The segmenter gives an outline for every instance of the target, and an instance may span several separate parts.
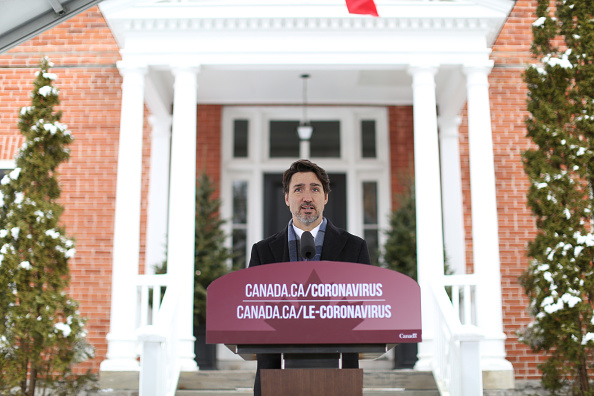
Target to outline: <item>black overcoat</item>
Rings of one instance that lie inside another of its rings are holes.
[[[370,264],[370,259],[367,244],[363,239],[335,226],[328,220],[325,233],[321,257],[321,261],[337,261]],[[253,245],[249,265],[251,267],[263,264],[286,262],[290,262],[288,243],[288,225],[284,230]]]

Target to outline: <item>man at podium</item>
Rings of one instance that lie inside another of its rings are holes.
[[[286,204],[293,217],[282,231],[253,245],[250,258],[249,267],[266,264],[307,260],[314,261],[337,261],[370,264],[370,258],[366,242],[362,239],[334,226],[329,220],[322,216],[330,191],[330,180],[325,170],[308,160],[302,159],[293,163],[283,174],[283,188]],[[277,354],[258,354],[257,359],[257,369],[254,390],[254,396],[261,396],[260,369],[281,369],[281,356]],[[354,353],[342,355],[342,368],[358,368],[358,355]]]

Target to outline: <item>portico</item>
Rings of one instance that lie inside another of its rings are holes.
[[[510,1],[414,2],[377,1],[381,18],[348,15],[342,3],[313,6],[305,2],[286,5],[274,1],[267,6],[238,5],[227,2],[151,2],[131,4],[107,0],[100,7],[121,46],[122,60],[118,67],[123,77],[122,104],[115,225],[111,319],[108,354],[101,371],[138,371],[136,344],[136,309],[131,302],[136,301],[134,279],[139,272],[140,207],[143,113],[146,104],[153,118],[153,150],[149,212],[150,259],[167,256],[169,273],[183,296],[179,310],[179,355],[183,371],[195,370],[192,328],[194,205],[196,170],[197,104],[215,103],[230,106],[301,105],[300,72],[312,73],[309,89],[311,101],[319,106],[414,106],[414,157],[416,198],[418,269],[423,305],[423,342],[419,348],[418,369],[431,370],[434,346],[432,297],[428,296],[430,285],[443,279],[444,247],[457,274],[466,272],[465,251],[458,137],[458,127],[466,103],[469,134],[474,274],[477,278],[476,299],[476,325],[486,336],[480,347],[482,371],[496,371],[513,378],[513,369],[505,357],[502,317],[497,212],[488,84],[490,48],[514,3]],[[380,218],[385,219],[390,211],[391,192],[380,178]],[[258,162],[262,174],[275,161]],[[157,142],[167,136],[171,127],[171,145]],[[384,162],[377,161],[389,175],[389,158]],[[258,228],[261,221],[253,218],[249,226]],[[259,238],[257,232],[248,239],[248,246]],[[169,184],[168,196],[163,195],[164,185]],[[361,231],[355,224],[350,231]],[[345,138],[355,139],[345,131]]]

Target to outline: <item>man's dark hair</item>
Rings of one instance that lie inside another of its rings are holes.
[[[308,160],[304,159],[296,160],[284,173],[283,178],[283,190],[285,194],[288,194],[290,185],[291,178],[295,173],[306,172],[313,172],[321,182],[325,195],[327,195],[330,191],[330,181],[328,175],[324,169],[320,167],[316,164]]]

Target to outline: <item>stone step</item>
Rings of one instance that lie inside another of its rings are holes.
[[[256,370],[203,370],[193,373],[185,372],[181,373],[178,385],[177,396],[230,396],[253,395],[253,384]],[[364,396],[439,396],[436,383],[431,372],[423,372],[411,370],[364,370],[363,384],[364,388]],[[100,380],[101,396],[138,396],[138,373],[112,373],[108,375],[104,372]]]
[[[363,388],[363,396],[440,396],[438,390],[405,390],[398,388],[384,388],[380,389],[370,388]],[[249,389],[227,390],[195,390],[177,391],[175,396],[252,396],[253,392],[251,388]]]
[[[202,395],[215,396],[248,395],[252,394],[252,389],[255,373],[254,371],[234,370],[215,370],[211,371],[201,371],[194,373],[182,373],[180,378],[176,395],[183,396],[195,396]],[[364,371],[364,396],[394,395],[407,396],[439,396],[436,383],[431,372],[422,372],[411,370],[382,370],[380,371]]]

